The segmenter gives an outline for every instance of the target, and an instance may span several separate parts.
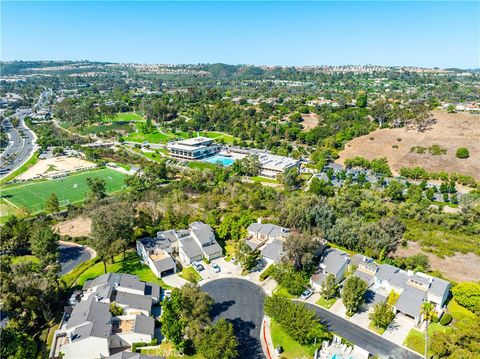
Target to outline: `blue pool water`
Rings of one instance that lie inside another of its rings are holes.
[[[219,164],[225,166],[231,166],[235,161],[234,159],[227,157],[219,155],[217,155],[203,159],[204,162]]]
[[[333,359],[345,359],[344,357],[336,353],[330,358]],[[351,359],[351,357],[348,358]]]

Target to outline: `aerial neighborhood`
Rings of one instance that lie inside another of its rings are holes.
[[[367,2],[234,2],[92,1],[69,2],[61,1],[2,1],[2,54],[0,69],[0,359],[480,359],[480,74],[478,30],[480,26],[478,2]]]

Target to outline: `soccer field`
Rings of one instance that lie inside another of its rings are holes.
[[[0,192],[3,199],[22,209],[25,209],[33,214],[40,212],[44,210],[46,201],[51,194],[54,192],[59,200],[61,206],[83,201],[88,197],[89,189],[86,180],[88,178],[100,178],[105,180],[107,193],[122,191],[124,179],[126,175],[111,169],[98,169],[100,170],[89,171],[71,175],[60,179],[55,179],[38,182],[29,182],[2,188]]]

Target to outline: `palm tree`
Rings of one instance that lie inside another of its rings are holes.
[[[429,302],[425,302],[422,304],[421,313],[423,317],[423,318],[426,322],[425,339],[425,359],[429,358],[428,357],[428,330],[429,324],[432,318],[435,314],[435,309],[433,304]]]

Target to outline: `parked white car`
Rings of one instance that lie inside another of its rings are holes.
[[[221,272],[221,269],[219,265],[215,263],[211,265],[213,266],[212,267],[215,273],[217,273]]]

